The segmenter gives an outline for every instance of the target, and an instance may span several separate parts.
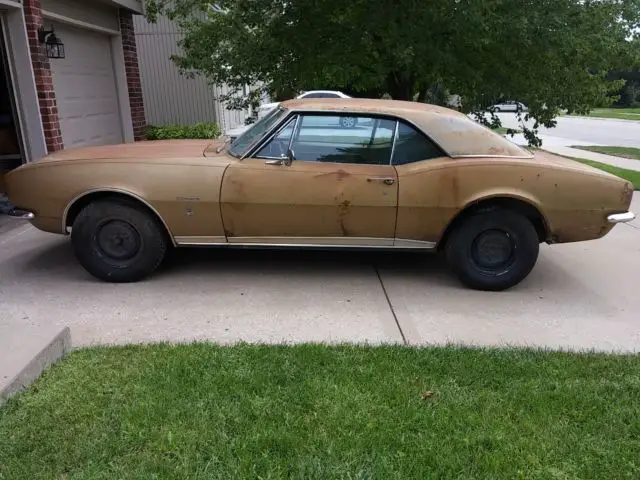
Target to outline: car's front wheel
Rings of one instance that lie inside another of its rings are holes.
[[[111,282],[132,282],[140,280],[154,272],[163,260],[167,250],[167,239],[164,229],[154,217],[136,205],[128,202],[112,201],[98,201],[88,205],[80,212],[73,223],[71,235],[74,252],[81,265],[92,275],[101,280]]]
[[[508,210],[496,209],[475,214],[468,217],[453,231],[446,244],[446,254],[448,262],[461,281],[471,288],[488,291],[501,291],[515,286],[528,276],[537,261],[540,243],[538,234],[534,226],[526,217]]]

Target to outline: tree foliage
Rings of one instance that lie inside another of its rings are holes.
[[[497,117],[487,120],[484,114],[486,108],[501,99],[516,99],[528,105],[529,110],[524,119],[534,119],[534,129],[525,131],[533,145],[537,143],[536,131],[540,125],[551,127],[560,109],[581,113],[593,106],[612,102],[623,83],[607,80],[607,72],[616,69],[628,69],[638,64],[636,41],[632,35],[640,25],[640,0],[380,0],[218,0],[156,0],[150,3],[147,14],[151,20],[160,12],[177,22],[183,37],[181,44],[182,53],[172,58],[185,74],[202,74],[213,83],[231,86],[230,100],[235,108],[256,101],[263,90],[278,100],[290,97],[302,90],[322,88],[339,89],[357,96],[380,97],[386,94],[395,99],[442,102],[448,91],[463,98],[462,110],[475,114],[480,121],[499,124]]]

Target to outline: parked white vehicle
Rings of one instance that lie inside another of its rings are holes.
[[[351,98],[351,97],[339,91],[323,90],[313,90],[304,92],[297,96],[296,99],[313,98]],[[262,104],[258,109],[257,115],[259,119],[263,117],[268,113],[279,105],[279,102],[271,102],[273,103]]]
[[[295,98],[298,99],[325,98],[351,98],[351,97],[339,91],[325,90],[314,90],[303,92]],[[271,111],[279,106],[280,102],[273,102],[260,105],[258,108],[257,115],[258,119],[262,118]],[[232,141],[246,131],[251,125],[243,125],[226,131],[225,134]],[[357,124],[356,118],[352,117],[339,117],[338,122],[344,128],[354,128]]]
[[[519,111],[524,112],[528,111],[528,108],[522,102],[512,101],[504,101],[491,106],[489,110],[495,112],[515,112]]]

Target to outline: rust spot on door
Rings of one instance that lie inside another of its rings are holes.
[[[339,169],[339,170],[332,172],[315,175],[315,178],[317,178],[336,175],[336,180],[341,181],[350,176],[351,174],[343,169]]]

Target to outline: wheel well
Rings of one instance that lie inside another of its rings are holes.
[[[133,196],[124,193],[107,191],[99,191],[87,194],[75,200],[68,208],[65,220],[65,229],[72,226],[78,214],[88,205],[97,201],[109,201],[129,204],[147,213],[157,220],[162,227],[169,240],[172,241],[172,237],[167,226],[157,212],[144,202]]]
[[[544,217],[535,206],[527,202],[518,199],[505,197],[499,197],[482,200],[469,205],[459,213],[448,226],[438,245],[439,249],[445,246],[450,234],[470,216],[482,212],[499,209],[509,210],[524,216],[531,222],[538,234],[540,243],[545,242],[549,236],[549,231],[548,226]]]

